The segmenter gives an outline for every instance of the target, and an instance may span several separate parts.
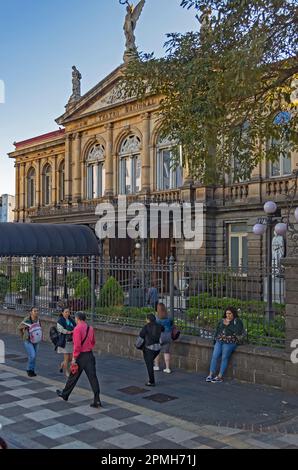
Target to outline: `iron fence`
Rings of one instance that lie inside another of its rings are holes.
[[[283,274],[280,269],[269,270],[251,263],[245,267],[232,268],[214,263],[178,263],[172,259],[143,262],[129,259],[104,260],[96,257],[88,258],[0,258],[0,307],[26,311],[33,305],[38,307],[42,315],[56,316],[66,305],[73,311],[84,310],[94,323],[101,322],[139,327],[143,326],[146,316],[155,306],[149,302],[150,293],[157,292],[158,300],[166,305],[176,324],[183,333],[212,339],[216,326],[226,307],[232,306],[237,308],[247,330],[247,341],[252,344],[283,348],[285,344],[285,311],[284,298],[285,286]],[[267,298],[266,288],[268,276],[272,276],[273,317],[266,316]]]

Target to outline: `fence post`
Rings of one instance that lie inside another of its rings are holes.
[[[91,321],[92,325],[94,323],[95,307],[95,284],[96,264],[96,257],[93,255],[91,258]]]
[[[173,256],[171,256],[169,260],[169,272],[170,292],[170,318],[173,319],[174,319],[174,263],[175,261]]]
[[[35,255],[32,258],[32,289],[31,293],[32,297],[32,301],[31,306],[35,308],[36,302],[35,303],[36,298],[36,261],[37,259]]]

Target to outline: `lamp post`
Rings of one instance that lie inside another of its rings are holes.
[[[253,233],[260,236],[266,234],[266,250],[267,266],[268,270],[267,275],[267,300],[266,315],[268,322],[274,318],[272,291],[272,279],[273,275],[272,258],[272,243],[273,227],[277,235],[285,237],[288,231],[292,239],[298,232],[298,231],[290,221],[291,210],[293,206],[293,202],[296,195],[298,173],[295,171],[294,173],[296,177],[291,196],[291,200],[288,206],[286,217],[282,217],[280,211],[274,201],[267,201],[264,205],[264,211],[267,216],[259,218],[253,229]],[[295,219],[298,223],[298,208],[296,208],[294,212]]]

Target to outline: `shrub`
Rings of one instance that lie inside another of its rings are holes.
[[[88,277],[83,277],[77,284],[76,286],[74,295],[75,299],[91,300],[91,285],[90,281]]]
[[[123,306],[124,300],[124,293],[122,288],[118,282],[114,277],[110,277],[106,282],[101,290],[100,295],[98,301],[98,306],[101,307],[119,306]]]
[[[17,292],[24,292],[29,295],[32,291],[32,271],[28,271],[23,273],[19,272],[16,277],[13,283],[15,285]],[[43,281],[41,277],[36,275],[35,280],[35,289],[36,295],[39,295],[40,289],[40,288],[43,284]]]
[[[83,273],[75,271],[73,272],[69,272],[66,277],[66,283],[68,288],[75,289],[80,281],[84,278],[86,277]]]
[[[9,281],[7,278],[4,274],[0,274],[0,301],[4,302],[6,294],[8,292],[9,288]]]

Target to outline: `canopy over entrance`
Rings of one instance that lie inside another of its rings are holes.
[[[99,255],[99,250],[98,241],[92,230],[87,226],[67,224],[39,224],[31,223],[27,224],[19,223],[0,223],[0,256],[20,256],[29,257],[34,255],[38,256],[47,257],[61,256],[66,257]]]

